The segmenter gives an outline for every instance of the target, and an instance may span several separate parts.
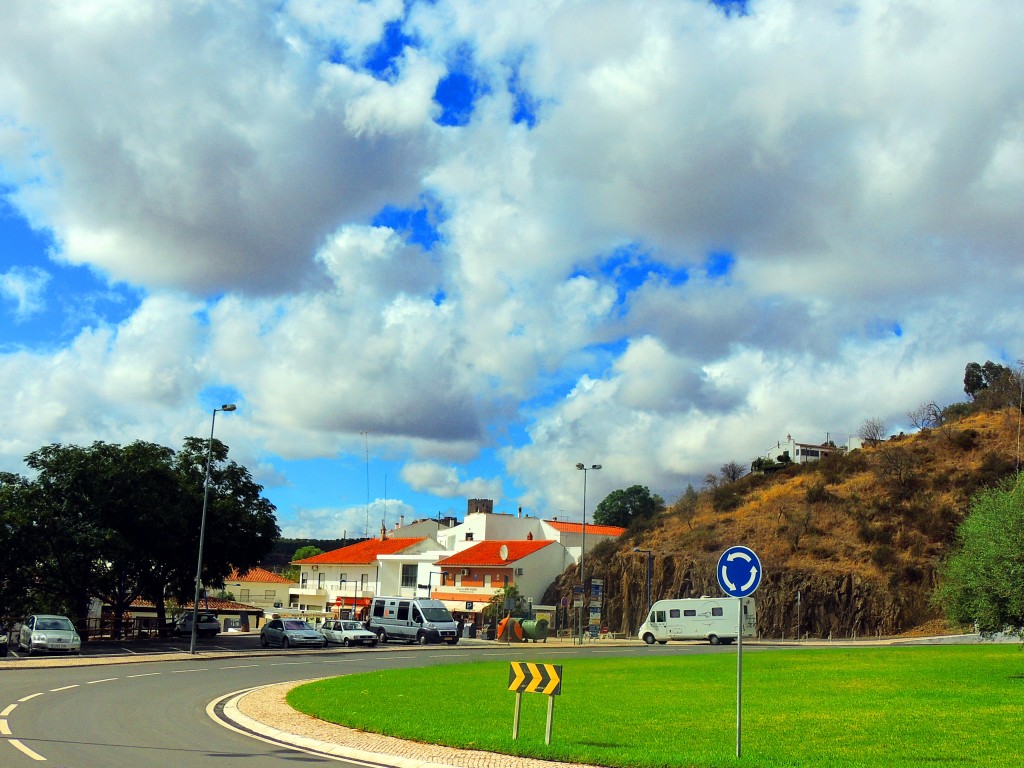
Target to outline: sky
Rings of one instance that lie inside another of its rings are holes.
[[[208,437],[215,407],[234,402],[237,411],[216,414],[215,433],[263,487],[286,537],[357,537],[416,518],[465,513],[468,498],[493,498],[496,510],[578,521],[611,491],[640,483],[670,502],[729,460],[746,464],[783,440],[844,443],[868,417],[907,430],[907,412],[926,401],[963,401],[963,367],[971,361],[1013,364],[1024,354],[1024,126],[1024,3],[954,0],[360,0],[0,0],[0,393],[0,470],[27,473],[23,457],[43,445],[145,440],[180,449],[185,436]]]

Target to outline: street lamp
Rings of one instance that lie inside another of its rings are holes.
[[[646,579],[647,593],[647,612],[649,615],[652,606],[651,597],[652,575],[652,550],[648,549],[634,548],[634,553],[646,553],[647,557],[647,575]]]
[[[198,618],[198,608],[201,585],[206,518],[207,514],[209,483],[212,458],[212,444],[217,411],[230,412],[236,410],[236,404],[224,404],[219,408],[215,408],[212,412],[210,437],[208,447],[208,452],[204,483],[204,492],[199,541],[198,558],[191,632],[190,649],[190,654],[195,654]]]
[[[584,566],[585,562],[586,519],[586,497],[587,475],[590,471],[599,470],[603,467],[598,464],[594,464],[588,467],[581,463],[577,463],[575,468],[584,472],[582,533],[581,544],[580,567],[580,579],[584,592],[584,602],[586,598],[586,586]],[[581,616],[580,627],[580,631],[581,643],[583,634],[582,629],[582,618]]]

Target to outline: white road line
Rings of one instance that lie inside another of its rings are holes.
[[[6,718],[11,714],[17,706],[17,704],[12,704],[7,707],[2,711],[0,711],[0,717]]]
[[[43,692],[39,692],[27,696],[17,700],[21,703],[28,701],[39,696],[44,695]]]
[[[52,689],[50,689],[50,692],[58,692],[79,687],[79,684],[74,684]]]
[[[87,681],[86,685],[90,685],[95,684],[108,682],[117,681],[119,678],[114,677],[112,678],[99,679],[91,681]]]
[[[46,758],[40,755],[29,748],[16,739],[10,739],[8,743],[9,743],[24,754],[30,758],[37,761],[46,761]]]
[[[226,666],[221,668],[222,670],[237,669],[252,668],[260,666],[255,664],[251,664],[249,665],[244,665]]]
[[[173,670],[170,674],[184,674],[198,672],[204,672],[210,670],[207,668],[197,668],[195,669],[183,669]]]
[[[161,672],[153,672],[149,673],[144,673],[129,675],[126,677],[131,678],[138,678],[152,676],[158,676],[164,673]]]

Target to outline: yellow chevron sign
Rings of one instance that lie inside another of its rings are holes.
[[[527,662],[510,662],[510,668],[508,689],[517,693],[528,692],[533,692],[551,695],[560,695],[562,665],[542,664]]]

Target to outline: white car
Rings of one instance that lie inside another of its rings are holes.
[[[360,622],[353,620],[335,620],[326,622],[318,631],[326,640],[328,644],[333,643],[340,644],[347,647],[353,645],[367,645],[372,647],[377,645],[378,639],[375,633],[366,630]]]
[[[197,637],[213,637],[220,633],[220,624],[216,615],[203,612],[198,613],[198,621],[196,625],[196,633]],[[193,615],[191,611],[179,617],[175,623],[173,631],[175,635],[191,635]]]
[[[80,654],[81,639],[69,618],[57,615],[31,615],[22,623],[19,635],[18,647],[31,655],[36,652],[54,652]]]

